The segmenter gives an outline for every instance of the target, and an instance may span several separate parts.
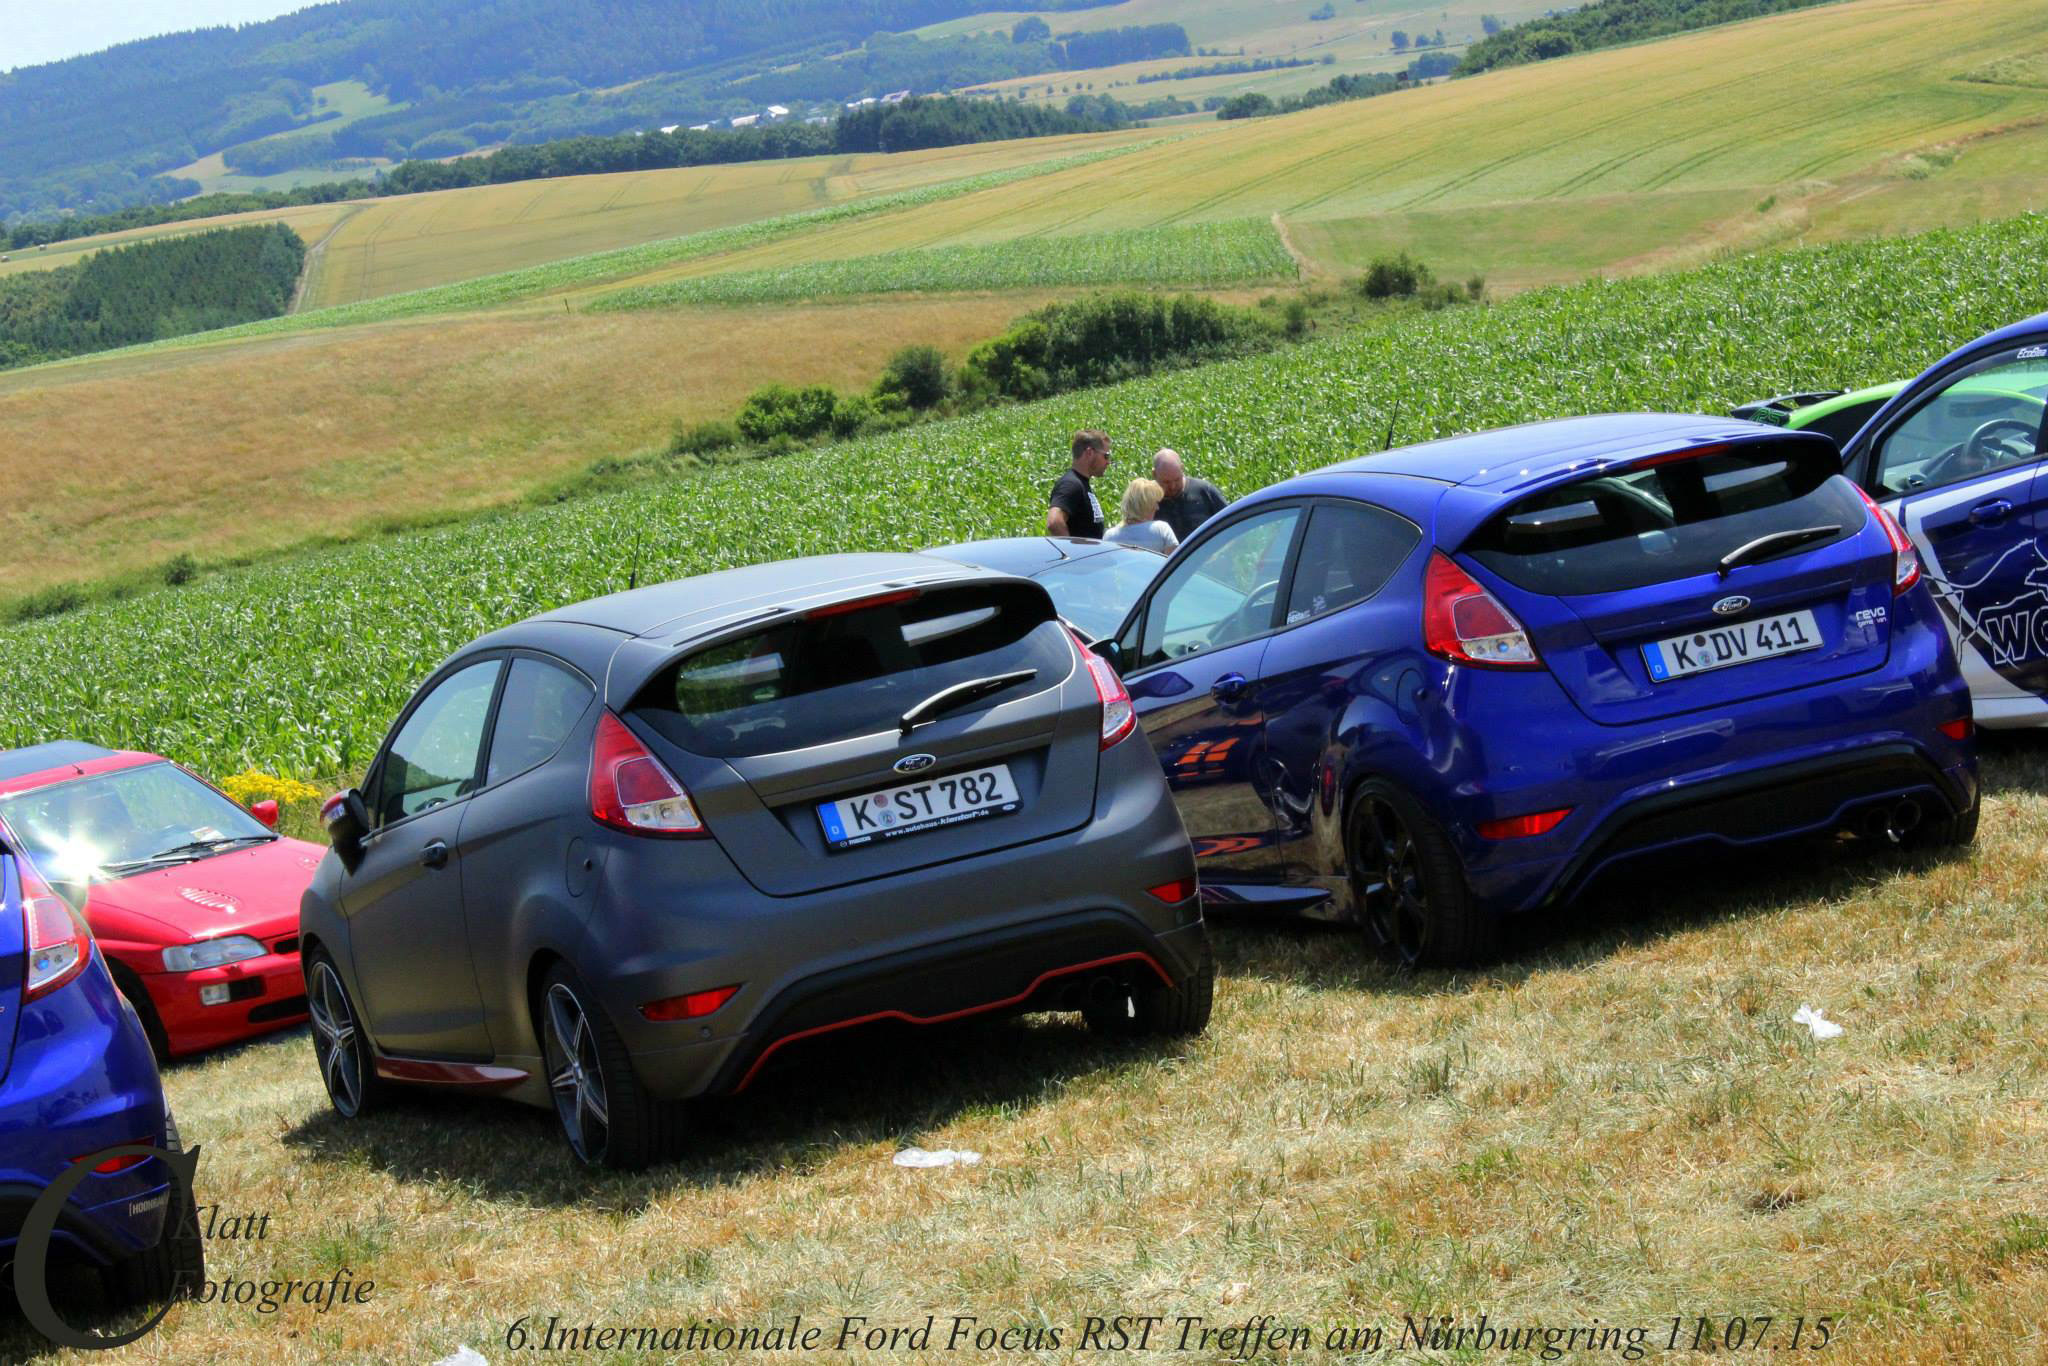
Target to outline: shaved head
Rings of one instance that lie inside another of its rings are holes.
[[[1155,455],[1153,463],[1153,478],[1161,487],[1166,497],[1171,498],[1178,497],[1185,486],[1185,474],[1180,454],[1169,448],[1161,448]]]

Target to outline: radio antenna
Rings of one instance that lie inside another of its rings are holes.
[[[1397,405],[1394,410],[1387,429],[1382,448],[1383,452],[1391,448],[1400,412]]]
[[[638,561],[640,557],[641,541],[644,528],[636,528],[629,577],[628,591],[637,587],[637,575]]]

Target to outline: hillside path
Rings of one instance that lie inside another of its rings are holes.
[[[361,211],[362,205],[355,205],[336,219],[318,241],[309,248],[287,313],[295,314],[300,311],[320,260],[330,240],[340,228]]]
[[[1280,213],[1274,212],[1270,220],[1283,247],[1295,262],[1301,279],[1305,282],[1316,277],[1320,273],[1313,262],[1297,247]]]

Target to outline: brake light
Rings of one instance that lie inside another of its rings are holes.
[[[1101,706],[1100,749],[1106,750],[1130,735],[1136,728],[1135,710],[1129,694],[1116,670],[1104,659],[1089,648],[1078,632],[1073,632],[1074,640],[1091,678]]]
[[[1147,888],[1148,893],[1164,903],[1177,904],[1186,901],[1195,895],[1197,890],[1197,879],[1191,876]]]
[[[713,1014],[737,993],[738,984],[664,999],[642,1005],[639,1009],[645,1018],[653,1022],[670,1022],[700,1018]]]
[[[20,881],[29,959],[24,987],[24,1002],[32,1001],[50,993],[81,975],[90,959],[92,948],[91,934],[82,920],[24,861],[15,860]]]
[[[595,737],[589,788],[592,818],[603,824],[629,833],[672,838],[701,837],[708,834],[685,789],[614,714],[608,709],[601,714]]]
[[[1917,551],[1895,518],[1875,501],[1858,485],[1855,490],[1874,518],[1886,533],[1894,552],[1893,596],[1903,594],[1919,581],[1922,571]]]
[[[1973,717],[1966,716],[1938,724],[1937,729],[1948,738],[1959,742],[1968,740],[1974,732]]]
[[[919,597],[919,590],[910,589],[869,596],[810,609],[805,614],[806,619],[815,620],[903,603]]]
[[[1573,808],[1563,808],[1543,812],[1479,822],[1476,828],[1481,837],[1491,840],[1502,840],[1532,837],[1549,833],[1568,816]]]
[[[1728,449],[1728,443],[1720,442],[1659,454],[1631,462],[1626,468],[1632,470],[1650,468],[1682,462],[1722,452]]]
[[[1424,604],[1425,645],[1429,652],[1454,662],[1499,669],[1539,669],[1543,666],[1523,626],[1505,606],[1441,551],[1433,551],[1426,570]]]
[[[109,1175],[133,1168],[149,1160],[150,1154],[126,1154],[110,1158],[97,1164],[91,1170],[95,1175]],[[134,1146],[155,1146],[149,1139],[134,1140]],[[74,1163],[91,1154],[85,1154],[73,1159]]]

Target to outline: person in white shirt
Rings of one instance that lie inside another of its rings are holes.
[[[1168,555],[1177,548],[1178,540],[1172,528],[1155,516],[1164,494],[1161,484],[1149,479],[1135,478],[1130,481],[1123,495],[1121,507],[1123,522],[1104,536],[1104,541],[1133,545]]]

